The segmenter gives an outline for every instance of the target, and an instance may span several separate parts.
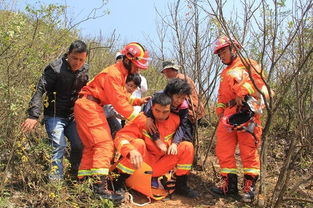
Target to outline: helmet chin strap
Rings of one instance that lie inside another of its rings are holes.
[[[237,58],[237,54],[236,54],[232,52],[231,53],[231,60],[229,64],[226,65],[231,65],[236,58]]]
[[[129,59],[125,58],[123,60],[123,64],[124,66],[127,70],[130,75],[131,69],[131,67],[132,63]]]
[[[237,58],[237,54],[233,54],[233,52],[231,58],[232,61],[236,59]]]

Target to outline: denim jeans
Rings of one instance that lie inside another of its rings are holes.
[[[52,162],[49,177],[51,179],[63,179],[63,157],[65,153],[66,147],[66,142],[65,135],[69,139],[71,147],[70,153],[71,173],[73,175],[77,175],[78,170],[82,154],[83,147],[76,129],[76,124],[73,119],[57,117],[45,116],[44,118],[45,126],[47,133],[53,149],[52,152]]]

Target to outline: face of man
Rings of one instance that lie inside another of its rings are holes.
[[[86,60],[87,56],[87,52],[82,52],[80,53],[73,51],[72,52],[68,54],[67,58],[67,62],[68,62],[72,71],[76,71],[81,68],[84,64]]]
[[[134,81],[131,81],[127,82],[125,86],[128,93],[132,94],[137,88],[137,86]]]
[[[159,104],[153,104],[152,109],[152,111],[153,115],[157,122],[158,121],[162,121],[166,120],[169,116],[170,112],[170,105],[163,106]]]
[[[168,78],[166,79],[171,79],[175,78],[178,72],[174,69],[172,68],[168,68],[166,69],[165,69],[161,72]]]
[[[228,65],[230,65],[232,63],[232,59],[235,52],[234,50],[231,51],[230,47],[225,47],[219,50],[218,51],[217,53],[219,57],[223,64]]]
[[[187,97],[187,95],[185,94],[175,94],[171,96],[172,100],[172,106],[176,108],[176,107],[180,106]]]

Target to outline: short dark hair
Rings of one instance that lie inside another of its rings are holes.
[[[164,90],[164,93],[171,97],[172,95],[177,94],[191,95],[191,88],[187,81],[179,78],[174,78],[169,81]]]
[[[141,83],[141,78],[139,74],[130,74],[127,76],[126,83],[127,83],[131,81],[133,81],[137,87],[140,87]]]
[[[162,92],[157,92],[159,93],[155,93],[152,98],[152,105],[157,104],[159,104],[163,106],[166,106],[171,104],[171,97],[170,97],[166,94]]]
[[[87,47],[86,43],[81,40],[74,40],[76,41],[72,42],[68,50],[68,53],[76,52],[79,53],[87,52]]]

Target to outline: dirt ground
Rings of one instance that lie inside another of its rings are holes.
[[[249,204],[241,202],[239,197],[238,199],[230,198],[217,198],[210,194],[208,190],[210,186],[215,185],[215,181],[220,181],[215,175],[216,173],[211,172],[207,171],[201,171],[193,170],[189,178],[188,184],[195,190],[200,194],[196,199],[191,199],[177,195],[173,194],[171,199],[165,199],[158,201],[154,200],[150,203],[142,207],[149,208],[188,208],[193,207],[202,208],[212,208],[249,207],[254,207],[257,205],[253,203]],[[148,199],[144,195],[133,193],[133,197],[135,202],[142,204],[148,202]],[[119,207],[126,208],[130,208],[141,207],[131,203],[129,199]],[[211,158],[215,161],[212,161],[212,165],[217,168],[216,158]],[[238,189],[240,189],[242,181],[239,179]]]

